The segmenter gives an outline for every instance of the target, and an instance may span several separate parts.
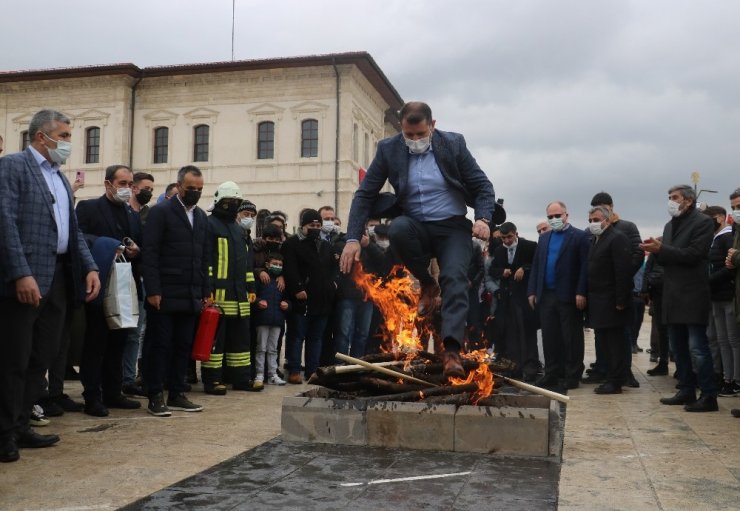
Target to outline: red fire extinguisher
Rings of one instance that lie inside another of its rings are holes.
[[[205,306],[200,315],[198,326],[193,345],[191,356],[193,360],[208,361],[211,353],[216,336],[221,314],[221,308],[215,304]]]

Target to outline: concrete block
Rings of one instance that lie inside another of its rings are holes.
[[[367,413],[367,423],[368,445],[372,446],[395,447],[410,449],[452,451],[454,444],[454,417],[456,409],[456,405],[437,405],[422,403],[390,402],[368,404]]]
[[[549,408],[528,408],[460,406],[455,416],[454,450],[460,452],[473,452],[528,456],[549,456]]]
[[[550,422],[549,427],[549,455],[559,460],[562,458],[564,438],[563,436],[565,423],[565,405],[552,399],[549,409]]]
[[[335,400],[305,397],[284,397],[283,402],[281,420],[281,430],[283,438],[288,441],[293,441],[353,445],[367,445],[367,423],[364,411],[350,401]]]

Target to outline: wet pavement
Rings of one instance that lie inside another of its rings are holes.
[[[407,510],[548,510],[557,508],[557,497],[560,463],[544,459],[498,458],[486,455],[446,452],[413,451],[286,442],[276,438],[123,508],[128,511],[190,509],[217,510],[276,509],[345,510],[358,511],[384,509]]]

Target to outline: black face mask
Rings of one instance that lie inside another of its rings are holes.
[[[308,230],[307,228],[306,238],[311,240],[315,240],[319,239],[320,233],[320,229],[316,228],[309,228]]]
[[[281,243],[273,241],[268,241],[265,243],[265,247],[268,252],[278,252],[280,251]]]
[[[152,192],[148,190],[141,190],[136,196],[136,198],[140,205],[145,205],[151,200],[152,196]]]
[[[198,202],[201,196],[202,191],[196,190],[186,190],[184,197],[181,197],[183,204],[189,207],[195,206]]]

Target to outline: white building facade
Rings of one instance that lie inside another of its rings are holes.
[[[239,184],[243,194],[260,208],[287,212],[290,227],[296,227],[299,210],[331,204],[345,223],[352,196],[358,185],[358,168],[369,166],[379,140],[398,132],[397,114],[403,100],[368,53],[358,52],[318,56],[163,67],[139,68],[131,64],[64,69],[0,73],[0,134],[5,140],[5,154],[23,149],[28,143],[27,129],[33,113],[45,108],[57,109],[72,118],[74,153],[63,169],[71,182],[78,171],[85,171],[85,187],[77,192],[78,200],[103,194],[104,169],[111,164],[129,164],[134,171],[147,171],[155,177],[155,196],[176,179],[177,170],[185,165],[197,165],[204,173],[206,185],[200,207],[208,207],[218,184],[229,179]]]

